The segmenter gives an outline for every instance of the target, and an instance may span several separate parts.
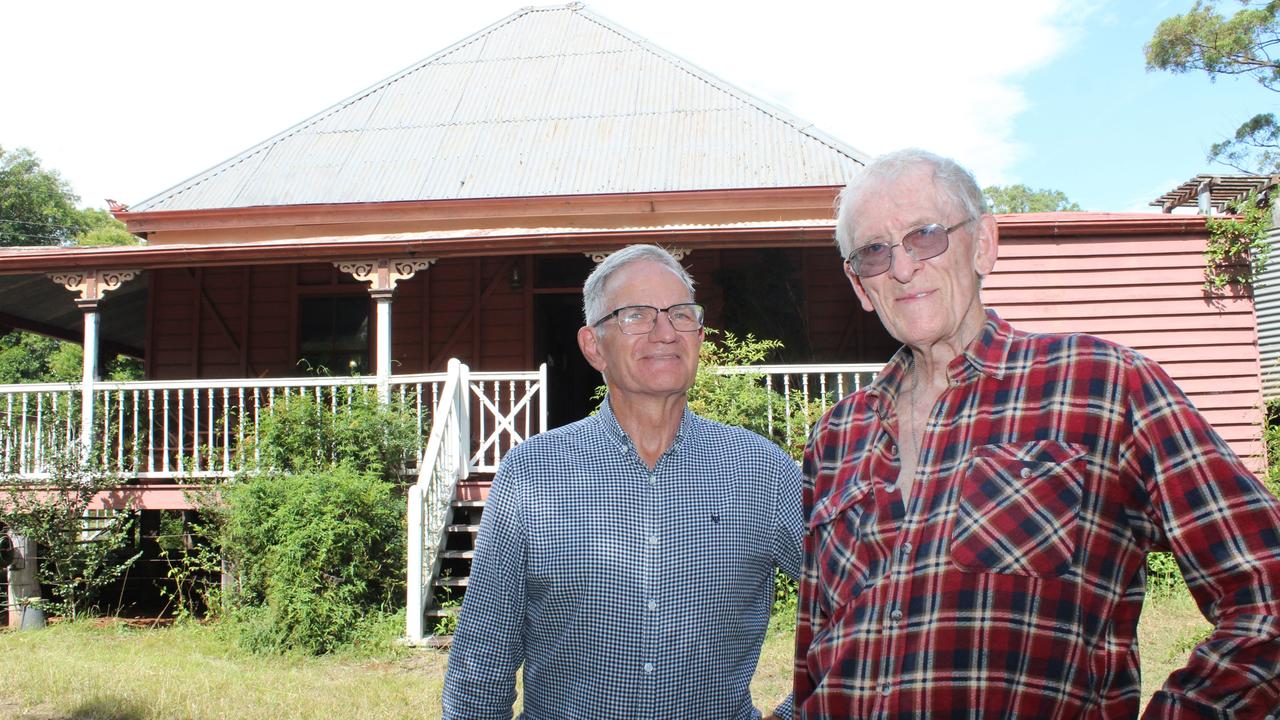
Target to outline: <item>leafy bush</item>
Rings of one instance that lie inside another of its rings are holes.
[[[369,625],[380,627],[404,604],[404,569],[407,559],[404,501],[396,482],[405,459],[416,445],[418,429],[412,415],[381,404],[372,391],[353,389],[332,408],[323,398],[293,397],[279,402],[261,420],[257,445],[248,451],[258,455],[257,467],[221,487],[217,501],[200,503],[208,522],[207,532],[236,577],[231,594],[224,599],[237,639],[248,649],[275,652],[294,650],[315,654],[329,653],[378,634]]]
[[[246,451],[257,456],[259,466],[264,469],[292,472],[342,465],[348,465],[389,478],[399,471],[415,446],[420,432],[412,416],[395,405],[385,406],[380,403],[374,391],[366,388],[350,388],[339,393],[336,412],[323,399],[318,402],[311,396],[293,396],[279,400],[261,421],[257,443]]]
[[[267,472],[231,483],[224,488],[223,550],[238,574],[233,616],[243,624],[242,638],[251,649],[278,651],[296,649],[311,653],[327,653],[350,641],[361,620],[370,613],[394,611],[402,598],[406,555],[403,504],[393,484],[371,472],[361,472],[346,464],[291,473]]]
[[[97,612],[102,591],[126,572],[141,554],[133,551],[133,515],[126,511],[103,513],[90,511],[91,502],[99,493],[112,490],[121,484],[121,479],[80,462],[77,448],[49,457],[51,479],[41,481],[38,487],[9,476],[0,483],[0,526],[35,542],[38,548],[37,579],[50,596],[40,598],[38,604],[46,612],[72,619]]]

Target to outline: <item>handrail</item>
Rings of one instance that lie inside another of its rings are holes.
[[[424,636],[424,613],[431,599],[430,581],[439,570],[446,536],[444,529],[451,520],[453,499],[458,481],[466,478],[469,472],[470,420],[468,367],[455,359],[450,359],[447,375],[433,419],[431,432],[419,466],[418,480],[408,491],[408,559],[406,633],[409,642],[420,643]]]

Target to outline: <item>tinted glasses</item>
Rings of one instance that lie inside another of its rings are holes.
[[[898,244],[871,243],[855,249],[845,260],[859,278],[871,277],[887,272],[891,267],[893,259],[893,249],[900,244],[911,259],[915,261],[922,261],[941,255],[949,248],[949,233],[976,219],[971,217],[948,227],[934,222],[906,233]]]

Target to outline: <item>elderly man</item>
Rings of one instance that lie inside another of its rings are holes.
[[[472,573],[450,655],[444,690],[444,718],[510,718],[516,669],[523,664],[524,718],[757,718],[748,689],[771,611],[775,566],[795,577],[799,569],[803,530],[799,498],[801,476],[797,464],[775,446],[751,432],[708,421],[687,410],[686,393],[694,382],[703,335],[703,309],[694,300],[692,279],[671,255],[655,246],[636,245],[611,254],[589,277],[584,288],[585,325],[577,334],[582,353],[605,378],[608,392],[596,415],[529,439],[506,456],[494,481],[479,532]],[[789,700],[776,712],[790,718]]]
[[[1085,334],[1045,335],[1020,332],[983,307],[979,288],[997,259],[997,228],[972,177],[953,162],[921,151],[902,151],[874,161],[843,191],[839,204],[837,238],[856,297],[904,345],[873,383],[835,405],[814,427],[806,453],[803,499],[809,527],[798,617],[795,698],[797,716],[809,718],[1133,718],[1141,706],[1136,629],[1144,594],[1146,553],[1174,550],[1198,604],[1216,629],[1151,700],[1146,715],[1153,718],[1274,718],[1280,710],[1280,508],[1158,366],[1130,349]]]

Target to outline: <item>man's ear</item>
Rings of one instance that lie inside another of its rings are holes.
[[[847,262],[842,264],[843,270],[850,283],[864,310],[868,312],[874,312],[875,308],[871,303],[869,297],[862,285],[862,280],[854,272],[851,265]]]
[[[596,332],[593,328],[583,326],[578,330],[577,338],[580,349],[584,357],[592,367],[603,374],[605,370],[606,365]]]
[[[976,222],[974,265],[975,272],[981,277],[985,277],[991,274],[998,257],[998,228],[994,217],[990,214],[981,216]]]

